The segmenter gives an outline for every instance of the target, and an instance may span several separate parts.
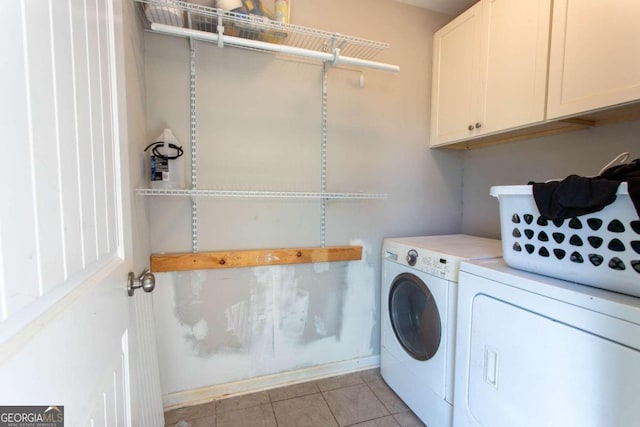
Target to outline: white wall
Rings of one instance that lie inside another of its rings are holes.
[[[379,282],[380,250],[383,237],[459,232],[461,224],[462,153],[427,150],[430,88],[432,34],[451,18],[388,0],[294,1],[292,23],[388,42],[392,47],[375,59],[401,66],[399,75],[365,70],[366,88],[358,88],[359,73],[332,69],[329,76],[328,149],[328,191],[388,192],[386,201],[330,201],[327,210],[327,245],[363,244],[363,261],[356,262],[159,274],[155,300],[163,390],[166,399],[175,393],[283,372],[354,360],[375,361],[379,351]],[[215,188],[319,191],[320,177],[320,111],[321,67],[264,54],[197,43],[198,188]],[[212,200],[200,202],[199,250],[313,246],[320,245],[320,210],[318,201]],[[145,49],[148,143],[168,126],[186,147],[189,140],[188,42],[180,39],[146,33]],[[151,252],[191,251],[190,201],[165,198],[150,199]]]
[[[620,153],[626,151],[630,152],[632,159],[640,157],[640,145],[637,138],[640,133],[640,121],[636,121],[593,128],[585,130],[515,143],[511,143],[467,152],[464,159],[463,214],[462,232],[496,238],[500,237],[498,201],[489,195],[490,187],[496,185],[521,185],[533,181],[541,182],[551,179],[560,179],[572,174],[587,176],[597,175],[601,168]]]
[[[125,42],[126,89],[127,125],[129,149],[129,166],[130,182],[132,189],[145,186],[145,162],[147,158],[142,151],[147,144],[145,72],[144,53],[144,34],[142,24],[137,15],[136,4],[130,1],[124,1],[124,13]],[[131,195],[133,250],[134,271],[139,272],[148,267],[150,246],[148,210],[148,200],[134,195],[133,189]]]

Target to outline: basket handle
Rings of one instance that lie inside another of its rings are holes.
[[[602,175],[608,168],[619,162],[620,164],[624,164],[628,160],[630,153],[628,152],[622,152],[612,160],[603,167],[598,174],[598,176]]]

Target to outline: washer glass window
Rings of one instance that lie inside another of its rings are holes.
[[[437,306],[432,294],[424,282],[414,275],[409,273],[404,273],[397,276],[392,283],[389,296],[389,312],[393,329],[398,340],[407,353],[415,359],[423,361],[428,360],[434,356],[439,347],[441,339],[441,320]]]

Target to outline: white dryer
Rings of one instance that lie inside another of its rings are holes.
[[[456,350],[456,373],[454,407],[454,423],[456,427],[474,426],[497,427],[594,427],[637,426],[640,422],[640,298],[634,297],[512,269],[501,260],[464,262],[460,272]]]
[[[404,238],[390,238],[383,241],[383,254],[381,300],[381,374],[385,381],[422,421],[430,427],[451,426],[452,417],[456,300],[459,264],[462,260],[487,258],[501,256],[501,243],[497,240],[464,235],[445,235]]]

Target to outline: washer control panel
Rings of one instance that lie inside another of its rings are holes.
[[[382,251],[383,261],[397,263],[405,266],[410,269],[416,270],[457,283],[460,265],[462,261],[472,259],[480,259],[500,257],[502,253],[501,248],[501,242],[497,240],[464,235],[443,235],[441,236],[427,236],[403,238],[392,238],[384,240]]]
[[[433,256],[433,254],[427,254],[422,256],[420,260],[420,270],[435,276],[446,278],[451,271],[451,263],[447,258],[443,257]]]
[[[457,257],[441,253],[419,248],[403,247],[387,247],[383,253],[384,260],[395,262],[428,274],[448,280],[457,281],[457,275],[460,261]]]

